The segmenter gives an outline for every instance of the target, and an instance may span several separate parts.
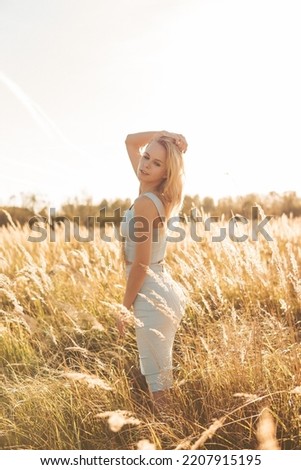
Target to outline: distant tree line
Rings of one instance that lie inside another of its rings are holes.
[[[118,225],[123,214],[127,208],[129,208],[132,202],[129,198],[110,200],[104,199],[97,204],[93,204],[91,197],[82,202],[77,198],[64,204],[57,210],[53,208],[51,218],[49,208],[45,207],[37,211],[36,207],[37,199],[32,196],[31,198],[27,197],[25,203],[18,207],[12,206],[0,207],[0,226],[5,225],[9,225],[13,223],[23,225],[33,222],[33,218],[38,216],[44,217],[51,225],[53,221],[48,218],[62,221],[66,218],[80,225],[88,226],[92,223],[95,223],[95,217],[100,226],[104,225],[105,220],[109,217],[111,221]],[[271,192],[266,195],[259,195],[254,193],[236,197],[224,197],[215,202],[213,198],[209,197],[202,198],[198,195],[193,196],[185,195],[180,215],[184,221],[186,218],[196,211],[199,215],[206,214],[206,216],[223,217],[227,219],[237,215],[245,217],[249,219],[251,216],[251,210],[256,204],[260,205],[265,214],[278,217],[284,214],[290,217],[301,217],[301,198],[297,196],[296,192],[291,191],[280,194],[275,192]]]
[[[253,207],[258,204],[262,209],[266,215],[270,215],[274,217],[278,217],[284,214],[291,217],[301,217],[301,197],[299,197],[295,191],[289,191],[281,194],[275,192],[271,192],[266,195],[260,195],[255,193],[251,193],[243,196],[231,197],[226,197],[219,199],[216,204],[213,198],[209,197],[206,197],[202,199],[197,195],[192,197],[190,196],[185,196],[184,203],[182,209],[183,214],[188,214],[194,206],[195,207],[202,212],[213,216],[221,217],[223,215],[227,220],[235,215],[240,215],[250,219],[252,206]]]

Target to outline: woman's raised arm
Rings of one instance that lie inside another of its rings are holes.
[[[137,172],[139,161],[141,156],[140,149],[146,145],[151,141],[162,136],[166,136],[172,138],[177,146],[179,147],[182,152],[186,152],[187,148],[187,143],[185,137],[181,134],[173,133],[166,131],[149,131],[145,132],[141,132],[127,135],[125,142],[127,150],[129,156],[134,170],[137,176]]]
[[[137,171],[139,162],[141,156],[140,151],[141,147],[145,146],[152,140],[166,134],[166,131],[150,131],[146,132],[141,132],[132,134],[128,134],[125,141],[126,146],[129,157],[136,175],[137,175]]]

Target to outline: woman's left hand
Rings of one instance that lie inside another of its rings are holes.
[[[181,152],[185,153],[187,150],[188,145],[186,140],[184,136],[180,134],[175,134],[175,142],[176,144],[179,148]]]
[[[120,314],[117,319],[116,322],[116,326],[118,330],[120,337],[124,337],[125,335],[125,328],[126,322],[124,317],[123,314]]]
[[[130,313],[129,309],[123,304],[122,303],[121,308],[117,315],[116,322],[116,326],[118,330],[120,337],[124,337],[125,335],[126,324],[129,322],[130,316],[129,318]]]
[[[162,131],[161,134],[171,138],[180,150],[181,152],[185,153],[187,149],[188,145],[185,137],[181,134],[168,132],[169,131]]]

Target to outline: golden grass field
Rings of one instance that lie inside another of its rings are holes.
[[[301,220],[283,217],[270,221],[268,229],[273,241],[269,242],[260,236],[258,241],[233,242],[228,238],[219,243],[212,243],[209,232],[201,243],[191,240],[188,233],[183,242],[168,244],[166,261],[171,274],[183,287],[188,297],[186,313],[176,337],[174,348],[175,384],[170,418],[166,420],[152,414],[144,382],[138,372],[138,362],[133,323],[129,324],[125,338],[119,338],[115,324],[125,288],[125,275],[119,241],[105,242],[96,234],[94,242],[80,243],[74,239],[64,243],[63,229],[58,229],[56,242],[28,242],[29,228],[14,227],[0,228],[0,449],[301,449],[301,348],[298,327],[301,317],[301,292],[300,271],[301,249]]]

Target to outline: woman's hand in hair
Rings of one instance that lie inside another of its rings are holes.
[[[187,149],[188,145],[186,140],[184,136],[182,134],[167,132],[169,131],[162,131],[158,133],[156,137],[157,139],[163,136],[165,136],[171,138],[180,150],[181,152],[185,153]]]

